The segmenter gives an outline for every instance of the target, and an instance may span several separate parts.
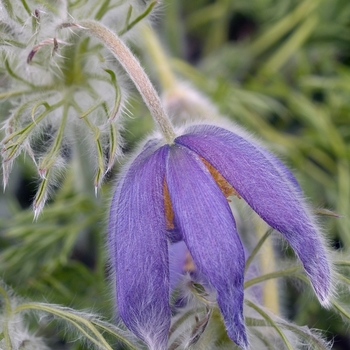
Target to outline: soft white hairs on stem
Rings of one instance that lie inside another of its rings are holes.
[[[130,50],[116,34],[103,25],[95,21],[89,20],[80,21],[78,25],[82,27],[105,44],[106,46],[113,54],[126,71],[140,93],[152,116],[159,127],[161,132],[167,143],[172,144],[176,136],[174,129],[163,107],[158,94],[138,61],[134,56]]]

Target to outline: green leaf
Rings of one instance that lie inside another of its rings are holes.
[[[334,310],[343,317],[349,321],[350,321],[350,313],[337,302],[334,300],[332,300],[331,303],[333,307]]]
[[[112,82],[113,86],[115,90],[115,101],[113,109],[109,116],[108,121],[111,122],[115,120],[120,109],[121,103],[121,93],[120,88],[117,82],[115,73],[111,70],[107,69],[103,69],[110,75]]]
[[[323,337],[314,334],[306,327],[301,327],[289,322],[284,321],[280,319],[275,323],[283,329],[289,330],[294,333],[298,336],[304,339],[308,342],[308,345],[311,345],[313,350],[329,350],[330,348],[329,344],[321,338]],[[248,326],[251,327],[261,327],[272,326],[268,321],[260,319],[256,319],[251,317],[246,317],[245,319]],[[260,332],[257,336],[263,339],[263,336]],[[249,330],[252,331],[252,329]]]
[[[151,1],[149,5],[144,12],[134,19],[131,23],[127,23],[124,28],[120,31],[119,31],[118,35],[121,36],[131,29],[143,19],[149,15],[152,10],[157,3],[157,1]],[[132,7],[131,10],[129,7],[127,18],[131,16]]]
[[[267,313],[254,303],[246,299],[245,300],[246,305],[258,312],[266,321],[269,324],[275,329],[280,336],[283,342],[286,346],[288,350],[293,350],[293,347],[283,332],[280,327]]]
[[[111,346],[107,342],[99,330],[99,328],[112,334],[130,348],[130,350],[138,350],[123,334],[123,332],[116,327],[99,320],[96,316],[88,313],[79,312],[70,308],[57,305],[41,303],[27,303],[18,306],[14,311],[14,314],[29,310],[33,310],[45,312],[52,314],[70,323],[74,326],[88,339],[93,343],[103,349],[113,350]]]

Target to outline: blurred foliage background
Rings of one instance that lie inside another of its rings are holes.
[[[347,254],[350,244],[350,2],[346,0],[164,0],[153,13],[153,23],[167,55],[171,69],[178,79],[188,81],[216,104],[220,113],[244,126],[271,147],[294,171],[313,207],[327,208],[337,213],[339,218],[321,219],[333,248]],[[2,278],[18,295],[34,300],[60,304],[79,309],[91,308],[108,318],[112,317],[113,306],[105,246],[106,224],[108,213],[108,204],[121,162],[117,162],[96,198],[93,192],[94,171],[79,171],[79,164],[72,165],[38,220],[33,222],[32,202],[37,186],[35,168],[28,159],[21,157],[15,166],[6,192],[0,194],[0,269]],[[335,340],[334,349],[350,349],[349,329],[340,317],[320,308],[316,300],[301,294],[291,285],[283,303],[283,313],[298,324],[323,329],[327,337]],[[123,135],[125,139],[124,154],[129,154],[135,145],[152,127],[152,120],[136,92],[129,108],[134,117],[127,119]],[[133,47],[160,92],[165,89],[141,34],[134,36]],[[65,344],[55,331],[53,322],[51,337],[47,328],[43,331],[52,349],[84,349],[84,345]],[[1,105],[1,120],[5,120],[9,106],[6,102]]]

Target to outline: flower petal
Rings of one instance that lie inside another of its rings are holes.
[[[177,138],[175,142],[187,147],[204,158],[220,172],[245,200],[269,225],[282,233],[286,238],[302,262],[306,271],[309,276],[315,291],[321,303],[327,305],[331,287],[331,278],[330,267],[321,236],[306,207],[290,172],[275,158],[265,150],[260,148],[238,135],[218,127],[207,125],[188,127],[188,133]]]
[[[188,149],[178,145],[173,145],[170,150],[167,163],[166,176],[176,224],[182,233],[185,242],[199,271],[204,274],[212,285],[217,291],[217,300],[225,321],[229,337],[243,348],[247,348],[247,338],[243,316],[243,276],[245,260],[242,244],[236,230],[235,222],[226,199],[199,157]]]
[[[290,170],[277,158],[267,150],[260,147],[255,146],[258,152],[260,151],[273,165],[275,169],[279,174],[282,178],[284,178],[286,184],[289,185],[290,189],[295,192],[297,196],[302,196],[303,194],[302,190],[298,182]],[[254,144],[251,145],[254,146]]]
[[[116,274],[117,300],[120,315],[126,326],[153,349],[165,349],[167,344],[170,321],[169,291],[168,250],[164,205],[163,187],[165,172],[165,161],[168,150],[168,145],[155,150],[157,146],[151,143],[145,149],[132,163],[125,175],[118,184],[111,207],[109,230],[109,241],[112,260]]]

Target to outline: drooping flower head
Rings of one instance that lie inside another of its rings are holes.
[[[241,135],[213,125],[195,125],[189,127],[170,144],[164,144],[164,140],[155,138],[147,142],[141,151],[126,169],[117,186],[111,206],[109,233],[110,252],[116,275],[117,301],[120,315],[126,325],[153,349],[166,349],[170,321],[168,245],[170,241],[184,240],[197,267],[217,292],[217,300],[230,338],[242,348],[247,348],[248,344],[243,315],[243,288],[245,257],[243,247],[237,232],[235,221],[226,198],[232,194],[243,198],[260,217],[284,236],[301,261],[321,304],[327,305],[331,287],[331,269],[320,233],[313,221],[303,201],[299,185],[288,169],[275,157],[256,143]]]

